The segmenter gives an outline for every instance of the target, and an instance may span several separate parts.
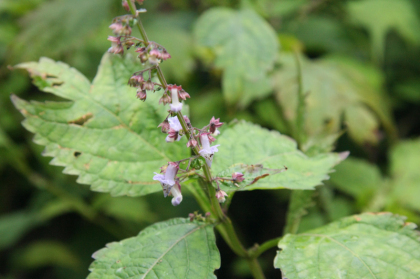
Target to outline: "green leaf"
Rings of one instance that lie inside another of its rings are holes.
[[[127,86],[127,80],[139,66],[128,57],[124,59],[119,57],[106,54],[103,58],[96,77],[92,83],[74,69],[63,63],[44,58],[39,61],[21,64],[16,67],[28,70],[38,81],[38,85],[43,90],[69,100],[64,102],[28,102],[13,96],[12,101],[27,119],[22,124],[30,131],[36,133],[34,141],[38,144],[46,146],[44,155],[54,157],[50,164],[66,167],[63,172],[67,174],[79,175],[78,183],[90,184],[93,191],[109,192],[114,196],[124,195],[139,196],[161,190],[160,184],[152,180],[153,173],[168,162],[188,157],[188,149],[186,149],[184,140],[171,144],[165,142],[165,136],[156,128],[167,115],[166,108],[158,103],[159,93],[149,93],[146,105],[135,98],[135,89]]]
[[[335,168],[336,172],[332,173],[330,181],[332,182],[335,187],[348,194],[358,199],[368,200],[383,183],[381,173],[379,169],[376,165],[371,164],[364,160],[351,157],[349,157]]]
[[[191,15],[182,13],[173,13],[160,16],[154,16],[152,22],[145,27],[149,38],[164,46],[171,55],[171,59],[165,61],[161,65],[162,70],[165,74],[166,79],[170,79],[173,78],[180,82],[185,81],[189,73],[193,70],[194,64],[194,60],[192,56],[192,39],[191,35],[184,27],[184,25],[189,26],[193,19]]]
[[[212,272],[220,267],[220,256],[215,243],[215,238],[213,230],[213,225],[207,223],[197,222],[191,222],[187,219],[178,218],[163,222],[157,223],[144,229],[138,236],[123,240],[119,243],[115,242],[107,244],[107,247],[98,251],[93,254],[94,261],[90,267],[91,274],[87,277],[90,279],[99,278],[127,278],[131,277],[142,278],[163,278],[168,279],[189,278],[193,279],[200,278],[216,278]]]
[[[347,124],[352,138],[360,144],[365,143],[375,144],[379,140],[376,131],[380,121],[381,121],[389,133],[393,133],[395,129],[393,125],[388,104],[384,95],[381,91],[382,78],[377,70],[350,59],[334,57],[313,62],[307,59],[301,59],[302,67],[303,92],[308,93],[305,103],[306,107],[305,130],[310,137],[315,137],[319,135],[334,134],[340,131],[342,115],[346,113]],[[292,123],[296,122],[297,89],[297,74],[295,62],[291,55],[282,55],[282,62],[283,66],[274,76],[276,95],[286,118]],[[348,117],[353,117],[356,112],[358,116],[358,122],[354,121]]]
[[[348,278],[373,279],[416,278],[420,278],[420,235],[415,231],[416,225],[412,223],[404,223],[405,217],[384,213],[375,214],[367,213],[359,215],[347,217],[323,227],[297,235],[286,235],[278,244],[280,249],[274,261],[274,266],[281,269],[284,276],[290,279],[298,279],[327,278],[331,279]]]
[[[321,181],[329,178],[327,174],[331,171],[332,167],[340,162],[343,158],[343,154],[332,153],[320,154],[313,157],[309,157],[297,149],[297,145],[294,140],[275,131],[269,131],[257,125],[255,125],[242,121],[228,128],[218,137],[217,144],[220,144],[219,151],[215,156],[213,166],[213,170],[217,177],[231,177],[233,171],[238,164],[255,165],[262,164],[264,168],[273,169],[283,169],[285,165],[289,170],[280,173],[266,172],[269,175],[260,179],[255,183],[249,186],[239,185],[241,187],[236,187],[233,183],[229,186],[220,185],[227,191],[262,189],[274,189],[283,188],[305,190],[314,189],[315,185],[320,185]]]
[[[216,55],[215,66],[224,70],[222,79],[223,93],[228,104],[238,104],[243,107],[249,104],[252,100],[264,97],[271,91],[271,86],[267,76],[267,72],[272,69],[276,58],[279,46],[275,31],[261,17],[251,10],[246,10],[236,11],[225,8],[213,8],[202,15],[198,20],[195,27],[194,33],[198,43],[204,46],[212,48]]]
[[[420,28],[420,21],[411,2],[408,0],[365,0],[363,1],[354,1],[348,2],[347,6],[351,21],[356,25],[361,26],[367,29],[371,36],[372,46],[372,53],[373,57],[382,62],[384,53],[386,37],[389,31],[393,30],[397,32],[407,40],[414,43],[420,43],[420,34],[418,31]]]
[[[393,189],[392,196],[402,205],[415,210],[420,210],[420,205],[419,201],[420,193],[420,174],[418,168],[420,161],[420,139],[401,142],[392,149],[390,154],[391,162],[391,173]]]
[[[36,213],[22,212],[17,212],[10,214],[1,216],[0,221],[0,236],[1,234],[0,243],[0,250],[9,247],[15,243],[28,231],[37,225],[41,222],[40,218],[38,217]]]
[[[64,52],[76,49],[83,45],[95,35],[95,31],[109,15],[109,9],[112,3],[112,0],[94,0],[90,1],[78,0],[67,1],[63,0],[57,0],[55,1],[49,1],[23,18],[22,22],[23,29],[14,42],[13,53],[14,61],[24,61],[36,59],[41,56],[46,55],[56,57]]]

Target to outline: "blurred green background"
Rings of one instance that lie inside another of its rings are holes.
[[[312,204],[302,222],[300,231],[311,229],[348,215],[365,211],[390,211],[407,216],[409,221],[420,224],[420,74],[420,2],[413,0],[218,0],[146,0],[144,6],[149,12],[141,16],[150,39],[165,46],[173,58],[163,63],[162,68],[169,83],[181,84],[192,97],[187,101],[194,126],[205,126],[213,115],[225,122],[235,119],[245,119],[296,138],[296,112],[298,83],[296,58],[300,61],[303,91],[306,96],[305,137],[299,146],[308,156],[327,151],[350,151],[350,157],[338,166],[324,186],[317,189]],[[0,8],[0,278],[86,278],[92,254],[109,242],[136,235],[145,226],[177,216],[184,217],[200,208],[189,195],[181,206],[175,208],[159,193],[137,198],[112,198],[107,194],[91,192],[86,185],[76,184],[76,177],[64,175],[61,168],[49,165],[50,158],[41,156],[43,148],[32,142],[33,135],[24,129],[20,123],[23,118],[10,101],[11,93],[30,100],[55,99],[51,95],[39,92],[30,82],[28,75],[21,71],[12,71],[10,66],[45,56],[67,63],[92,79],[102,56],[110,44],[106,39],[111,33],[108,27],[114,17],[125,13],[119,0],[1,0]],[[279,236],[283,230],[290,190],[241,192],[236,194],[230,209],[230,214],[248,246]],[[222,267],[216,274],[221,278],[251,278],[244,262],[237,261],[222,240],[217,239],[222,255]],[[268,278],[279,277],[279,271],[272,268],[275,248],[263,254],[261,262]],[[220,28],[216,30],[205,16],[219,16],[221,10],[211,8],[221,7],[229,8],[227,16],[220,16]],[[237,36],[237,44],[230,50],[224,38]],[[235,26],[258,30],[255,34],[251,32],[236,32]]]

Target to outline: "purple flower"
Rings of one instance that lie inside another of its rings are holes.
[[[181,188],[180,184],[176,180],[176,175],[179,169],[179,165],[178,164],[173,162],[169,162],[169,163],[164,174],[161,174],[155,173],[153,180],[159,181],[161,184],[163,189],[164,197],[167,197],[168,195],[172,195],[173,197],[172,201],[171,201],[174,206],[176,206],[180,204],[182,200]]]
[[[218,151],[217,147],[221,145],[210,146],[210,142],[209,140],[208,133],[202,133],[204,134],[200,134],[200,139],[202,147],[202,148],[199,152],[202,157],[205,158],[206,162],[209,167],[211,167],[212,162],[213,158],[213,154]]]

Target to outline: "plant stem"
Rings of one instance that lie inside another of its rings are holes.
[[[205,177],[208,194],[210,200],[212,212],[217,218],[218,222],[221,222],[216,227],[228,245],[238,256],[246,258],[249,267],[254,277],[254,278],[261,279],[265,278],[261,268],[257,260],[251,257],[240,241],[234,229],[231,221],[223,212],[215,195],[216,191],[212,184],[212,178],[209,166],[205,163],[203,170]],[[181,112],[177,112],[177,117],[188,139],[191,137],[190,131]],[[138,15],[137,18],[137,25],[145,45],[148,46],[149,42],[146,32]],[[156,67],[158,77],[162,86],[166,91],[167,83],[161,70],[159,64]],[[136,15],[135,5],[131,1],[127,1],[132,14]],[[203,204],[208,204],[208,200],[203,200],[202,194],[194,196],[200,198],[199,203],[203,208]],[[197,155],[199,155],[199,149],[197,146],[193,148],[193,152]],[[209,206],[204,206],[205,211]]]
[[[297,51],[294,51],[294,55],[297,69],[298,97],[298,103],[296,113],[296,125],[295,123],[296,130],[295,137],[298,143],[300,149],[302,150],[302,145],[304,144],[305,138],[304,124],[305,118],[304,116],[305,112],[305,96],[303,90],[303,85],[302,74],[301,63],[299,59],[299,55]]]
[[[282,237],[277,237],[279,238],[272,239],[267,241],[260,245],[257,245],[253,247],[248,250],[250,255],[254,258],[256,258],[260,256],[261,254],[270,249],[276,247],[278,243]]]

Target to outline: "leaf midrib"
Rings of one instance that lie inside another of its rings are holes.
[[[327,238],[340,246],[348,251],[361,261],[366,268],[374,279],[378,279],[374,274],[368,265],[353,251],[349,248],[344,245],[340,242],[333,238],[327,235],[317,234],[300,234],[303,236],[312,236],[316,237]]]
[[[147,275],[167,253],[177,244],[188,236],[201,229],[207,226],[209,226],[209,224],[204,224],[192,230],[186,234],[181,237],[174,243],[159,257],[156,260],[149,268],[144,274],[141,278],[142,279],[146,278]],[[131,278],[130,276],[129,278]]]

